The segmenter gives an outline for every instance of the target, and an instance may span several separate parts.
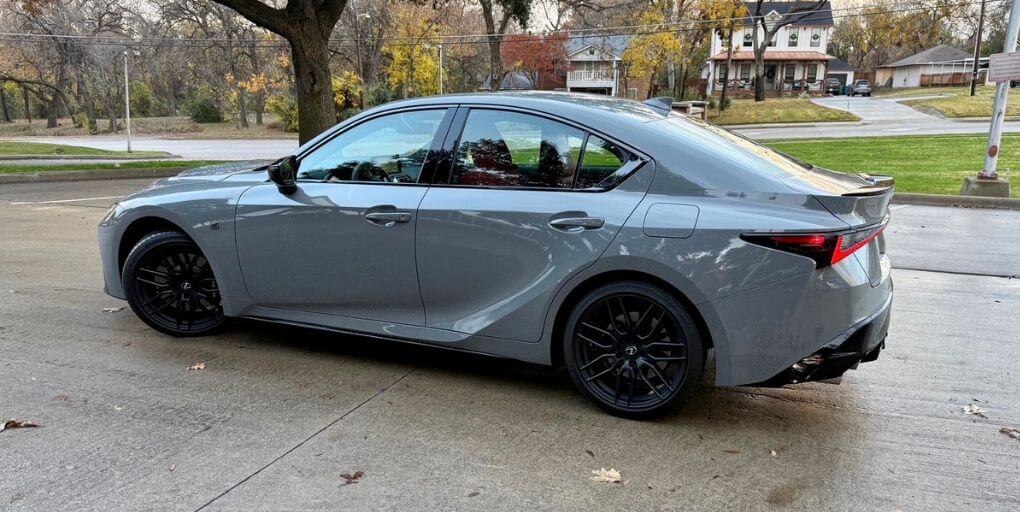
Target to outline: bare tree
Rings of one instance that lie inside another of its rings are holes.
[[[770,42],[774,40],[779,30],[783,27],[806,20],[812,16],[816,16],[819,9],[827,4],[829,0],[819,0],[807,2],[798,2],[789,9],[785,14],[773,19],[767,19],[768,12],[763,12],[766,6],[775,3],[764,0],[755,0],[755,6],[752,16],[752,26],[756,28],[753,32],[753,45],[755,65],[755,101],[765,101],[765,76],[764,55]],[[764,35],[764,41],[760,40],[759,32]]]

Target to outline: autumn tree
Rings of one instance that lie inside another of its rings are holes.
[[[566,34],[561,32],[547,35],[509,35],[503,42],[501,48],[501,57],[505,67],[510,70],[520,72],[528,78],[535,88],[539,87],[541,76],[554,74],[557,68],[566,58]]]
[[[666,21],[666,12],[669,8],[668,3],[660,0],[649,7],[638,19],[638,24],[645,27],[645,33],[632,39],[621,57],[628,74],[633,77],[648,79],[647,97],[652,97],[656,89],[656,78],[666,67],[671,62],[679,61],[683,56],[684,49],[680,40],[671,29],[667,28]]]
[[[299,140],[304,143],[336,123],[337,117],[331,86],[332,82],[329,64],[329,42],[332,32],[347,4],[347,0],[287,0],[286,5],[280,9],[257,0],[214,0],[233,9],[257,25],[281,36],[289,42],[294,69],[298,108]]]
[[[383,45],[383,52],[390,60],[386,71],[389,85],[394,89],[399,91],[402,98],[436,94],[438,90],[438,48],[435,44],[439,41],[441,12],[430,6],[404,2],[393,2],[390,9],[392,42]]]
[[[489,78],[490,90],[498,90],[505,73],[502,60],[501,47],[507,29],[512,21],[517,21],[522,27],[526,27],[529,19],[531,4],[530,0],[478,0],[481,8],[484,21],[490,60],[490,67]]]

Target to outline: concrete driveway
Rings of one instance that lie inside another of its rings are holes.
[[[1020,212],[895,206],[889,239],[897,290],[887,351],[876,361],[848,374],[842,385],[808,384],[781,390],[703,387],[684,410],[658,421],[634,422],[607,416],[584,402],[562,373],[527,365],[355,337],[240,322],[216,337],[174,339],[152,332],[127,309],[105,313],[102,308],[126,305],[103,294],[94,230],[107,205],[149,180],[0,185],[0,418],[39,422],[41,428],[0,431],[0,509],[15,511],[87,510],[435,510],[634,511],[720,510],[1014,511],[1020,509],[1020,442],[998,432],[1001,427],[1020,427],[1020,348],[1015,335],[1020,314],[1020,281],[1003,277],[1017,271],[1014,249],[1020,245]],[[620,470],[626,485],[591,482],[591,471],[602,467]],[[345,485],[341,473],[365,472],[356,484]],[[984,418],[962,413],[968,403],[985,410]],[[197,361],[207,364],[204,370],[188,370]]]

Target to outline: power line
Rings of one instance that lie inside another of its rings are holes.
[[[206,48],[220,44],[225,44],[248,48],[290,49],[290,44],[273,36],[258,38],[231,38],[217,37],[195,38],[133,38],[118,36],[0,32],[0,42],[54,44],[65,41],[83,45],[106,46]],[[600,38],[618,36],[633,36],[698,31],[706,30],[699,25],[717,25],[729,22],[752,22],[765,17],[749,15],[741,17],[684,20],[654,24],[629,25],[558,31],[547,35],[564,33],[571,38]],[[850,7],[831,10],[832,15],[819,11],[814,12],[808,11],[780,14],[780,18],[797,17],[797,23],[804,23],[851,18],[898,14],[917,10],[916,2],[910,2],[910,7],[906,7],[906,2],[895,3],[904,7],[877,11],[863,12],[864,7]],[[503,37],[526,34],[505,32],[493,34],[470,34],[427,37],[392,36],[380,38],[388,45],[419,46],[426,44],[478,44],[487,42],[494,37]],[[360,44],[374,43],[378,40],[344,37],[330,39],[330,47],[354,47]],[[953,6],[960,7],[980,4],[981,0],[962,0]],[[1009,0],[988,0],[988,3],[1004,2]],[[863,11],[851,13],[847,11]]]

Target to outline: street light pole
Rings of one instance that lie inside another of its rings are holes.
[[[130,106],[129,76],[128,73],[128,52],[126,49],[123,53],[124,59],[123,65],[124,69],[124,80],[125,102],[125,122],[127,142],[127,152],[132,152],[131,145],[131,129]]]
[[[1010,83],[1009,81],[997,83],[995,98],[988,143],[986,149],[985,161],[983,169],[978,175],[978,179],[985,179],[994,180],[998,178],[996,169],[1000,145]],[[1017,50],[1018,30],[1020,26],[1020,0],[1013,0],[1010,12],[1009,22],[1004,43],[1003,53],[1013,53]]]
[[[976,96],[976,89],[979,73],[979,67],[980,51],[983,32],[983,27],[986,9],[986,0],[982,0],[981,4],[978,24],[975,42],[973,67],[972,68],[972,77],[970,91],[970,96]]]
[[[440,95],[444,95],[443,78],[443,69],[444,51],[444,47],[441,41],[438,46],[439,52],[439,67],[438,72],[439,82],[439,86],[438,90]]]

